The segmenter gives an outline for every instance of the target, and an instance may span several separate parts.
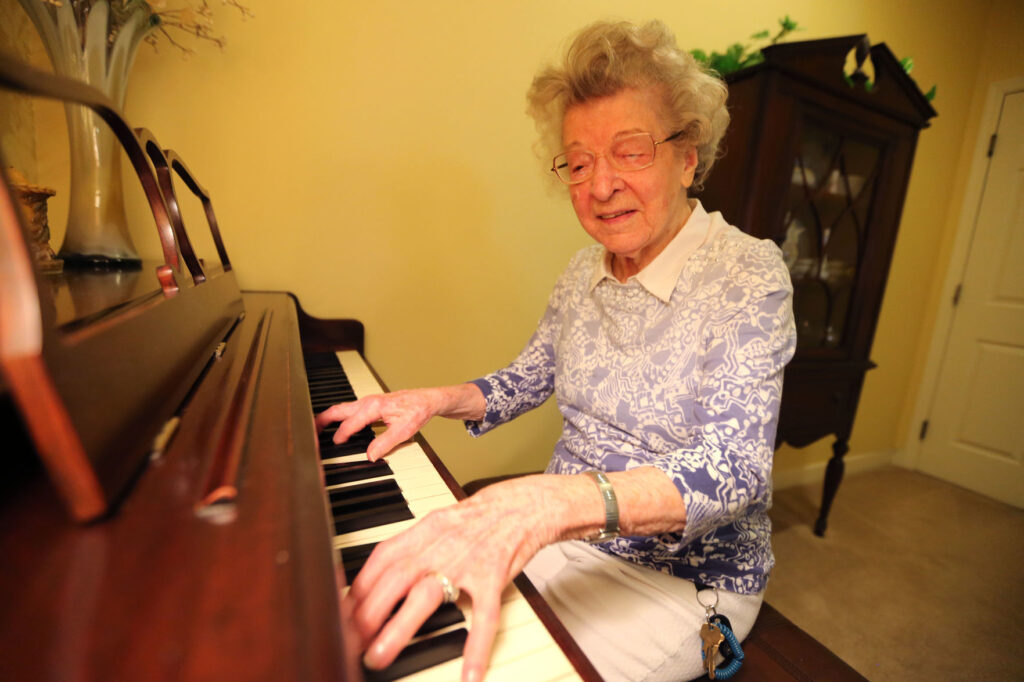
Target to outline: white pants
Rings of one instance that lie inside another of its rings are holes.
[[[572,541],[554,544],[541,550],[526,567],[525,572],[601,675],[607,681],[677,681],[694,679],[702,674],[700,629],[706,618],[705,610],[697,600],[697,590],[692,582],[637,565],[607,554],[583,542]],[[717,612],[728,617],[737,638],[744,639],[750,631],[763,600],[763,594],[745,595],[720,590]],[[714,603],[714,592],[709,590],[700,595],[705,603]]]

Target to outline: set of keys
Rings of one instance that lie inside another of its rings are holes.
[[[726,616],[719,614],[715,611],[718,601],[717,587],[715,591],[715,603],[709,605],[703,604],[706,614],[706,622],[702,624],[700,634],[702,642],[701,656],[709,679],[714,680],[728,680],[738,671],[742,664],[744,655],[741,647],[731,628],[731,624]],[[723,662],[721,666],[717,666],[717,656],[721,652],[723,656]]]

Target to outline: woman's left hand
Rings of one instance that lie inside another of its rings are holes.
[[[356,577],[346,598],[351,604],[355,628],[366,651],[364,662],[373,669],[389,666],[418,629],[443,601],[441,582],[435,573],[441,573],[472,599],[472,625],[464,651],[463,681],[479,681],[487,668],[491,647],[498,627],[501,592],[542,546],[561,539],[553,521],[559,518],[555,505],[560,506],[559,496],[550,494],[559,483],[548,476],[529,476],[494,485],[457,504],[434,512],[406,531],[379,545]],[[401,608],[391,617],[395,605],[404,598]]]

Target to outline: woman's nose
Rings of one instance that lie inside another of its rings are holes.
[[[617,188],[620,180],[619,171],[602,155],[595,158],[595,164],[591,181],[591,192],[596,199],[600,200],[607,200],[614,192]]]

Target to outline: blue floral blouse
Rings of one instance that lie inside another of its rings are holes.
[[[554,392],[564,425],[546,472],[571,475],[592,468],[618,472],[641,466],[656,466],[671,479],[685,502],[688,520],[684,531],[649,537],[621,537],[601,544],[602,550],[663,572],[740,593],[762,592],[774,562],[770,544],[771,467],[784,366],[793,355],[796,337],[791,304],[793,288],[776,244],[748,236],[696,203],[689,220],[670,245],[642,272],[621,284],[609,274],[605,249],[596,244],[577,253],[557,282],[539,326],[520,355],[507,367],[475,381],[488,401],[484,420],[466,424],[475,437],[536,407]]]

